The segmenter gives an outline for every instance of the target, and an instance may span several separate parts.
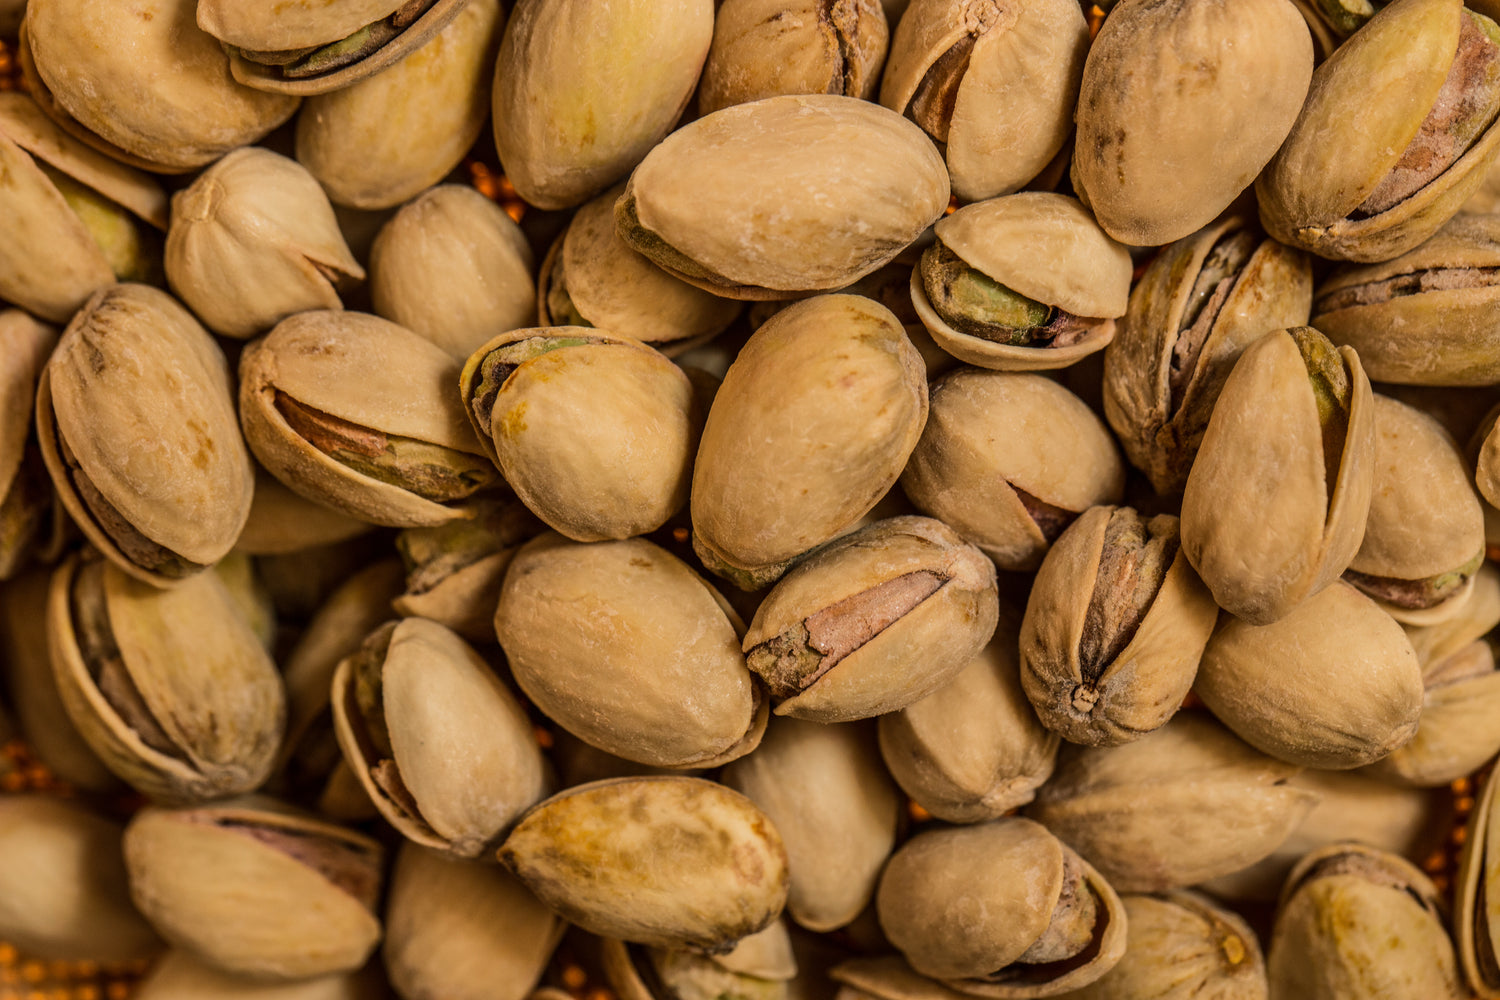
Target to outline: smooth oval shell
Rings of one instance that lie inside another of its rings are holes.
[[[1476,641],[1448,657],[1436,658],[1424,663],[1424,699],[1416,733],[1410,741],[1370,767],[1371,772],[1391,781],[1423,787],[1443,787],[1481,768],[1500,751],[1500,734],[1491,723],[1500,707],[1500,671],[1495,671],[1494,652],[1485,641]],[[1442,672],[1457,669],[1465,672],[1458,680],[1447,680]]]
[[[243,0],[200,0],[195,13],[199,27],[228,45],[263,52],[269,52],[318,47],[343,39],[369,24],[387,17],[398,9],[405,0]]]
[[[138,1000],[371,1000],[370,984],[356,975],[334,975],[288,983],[247,983],[243,977],[222,972],[184,951],[172,950],[162,957],[138,984],[133,995]]]

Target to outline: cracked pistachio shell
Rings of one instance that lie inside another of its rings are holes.
[[[332,681],[331,702],[335,731],[346,762],[386,820],[412,842],[464,859],[483,856],[519,814],[547,794],[549,781],[542,755],[524,709],[482,657],[448,628],[423,618],[406,618],[374,630],[358,650],[341,661]]]
[[[895,845],[900,804],[896,787],[882,766],[871,727],[823,724],[795,719],[775,719],[757,750],[725,767],[721,781],[746,796],[768,816],[781,835],[787,851],[790,888],[787,906],[791,918],[810,931],[829,931],[852,922],[870,902],[880,870]]]
[[[383,951],[384,965],[398,994],[409,1000],[523,1000],[542,974],[566,926],[503,867],[459,861],[409,843],[401,846],[391,878]]]
[[[0,579],[12,578],[33,556],[47,557],[62,529],[54,493],[49,482],[34,431],[35,393],[40,374],[57,342],[58,331],[19,310],[0,309]]]
[[[773,582],[801,555],[850,529],[893,486],[917,443],[928,414],[928,392],[922,361],[894,314],[871,299],[850,295],[823,295],[804,300],[776,314],[753,334],[729,369],[709,411],[693,470],[691,508],[695,551],[709,569],[748,591]]]
[[[873,100],[887,52],[890,28],[879,0],[726,0],[716,12],[713,37],[698,88],[698,110],[703,116],[733,105],[773,96],[796,94],[833,94]]]
[[[129,574],[160,587],[192,575],[228,554],[247,519],[253,490],[253,469],[235,418],[228,369],[219,346],[188,312],[167,294],[145,285],[121,284],[101,290],[73,317],[42,374],[36,395],[36,420],[43,458],[65,508],[90,542]]]
[[[1181,511],[1181,537],[1184,551],[1221,608],[1252,624],[1269,625],[1338,578],[1357,554],[1371,502],[1376,442],[1371,389],[1356,353],[1347,347],[1338,349],[1349,384],[1346,425],[1331,489],[1326,470],[1332,457],[1325,454],[1320,399],[1292,331],[1267,332],[1243,352],[1223,386],[1186,484]],[[1258,512],[1252,520],[1241,515],[1246,509]],[[1310,338],[1324,344],[1323,337],[1313,330]]]
[[[43,108],[78,137],[133,166],[169,173],[187,172],[206,165],[238,147],[251,144],[287,120],[299,106],[295,98],[256,91],[237,83],[228,73],[229,59],[218,41],[195,24],[196,0],[143,0],[124,12],[107,0],[31,0],[24,29],[33,78],[42,86],[32,88]]]
[[[1387,6],[1318,67],[1294,127],[1255,185],[1262,223],[1275,238],[1327,258],[1362,261],[1389,260],[1411,250],[1441,227],[1481,184],[1500,146],[1500,132],[1491,121],[1467,148],[1445,135],[1444,149],[1425,158],[1441,164],[1444,153],[1463,151],[1457,161],[1393,206],[1372,212],[1364,207],[1410,151],[1422,149],[1422,124],[1431,115],[1440,128],[1452,128],[1457,98],[1443,93],[1454,62],[1465,12],[1461,0],[1400,0]],[[1461,82],[1482,93],[1484,67],[1465,67]]]
[[[911,297],[918,316],[939,346],[959,359],[979,367],[1005,371],[1043,370],[1067,366],[1105,347],[1115,335],[1115,319],[1126,313],[1132,268],[1128,251],[1109,237],[1076,199],[1047,192],[1025,192],[968,205],[939,220],[934,228],[937,240],[969,269],[1046,309],[1049,325],[1067,320],[1075,329],[1065,331],[1072,342],[1065,345],[1003,343],[966,333],[950,325],[934,306],[919,267],[911,274]]]
[[[762,601],[742,642],[748,664],[767,684],[779,714],[828,724],[872,717],[904,707],[932,693],[955,676],[983,649],[995,630],[999,613],[995,569],[980,551],[939,521],[915,515],[884,519],[838,539],[789,572]]]
[[[432,526],[464,516],[452,504],[499,478],[470,428],[454,386],[460,365],[448,353],[406,329],[374,316],[344,311],[305,312],[282,321],[270,334],[246,346],[240,360],[240,413],[246,439],[259,461],[279,480],[307,498],[371,523],[397,527]],[[319,447],[304,432],[324,443]]]
[[[798,971],[785,923],[779,919],[764,930],[742,939],[732,951],[722,955],[706,956],[682,949],[646,948],[615,939],[601,939],[599,951],[605,978],[621,1000],[793,1000],[798,997],[793,981]]]
[[[1298,765],[1336,770],[1361,766],[1380,759],[1414,737],[1423,701],[1422,671],[1406,634],[1386,612],[1349,584],[1339,580],[1308,599],[1273,624],[1258,627],[1231,617],[1213,636],[1203,654],[1194,689],[1213,713],[1245,740],[1268,754]]]
[[[1421,870],[1402,858],[1358,844],[1344,842],[1307,855],[1293,871],[1284,887],[1268,951],[1268,974],[1273,996],[1314,1000],[1375,1000],[1387,997],[1420,997],[1435,1000],[1459,1000],[1465,995],[1460,986],[1453,945],[1444,926],[1442,902],[1435,886]]]
[[[537,805],[524,816],[501,847],[499,856],[550,909],[590,933],[650,945],[724,953],[742,938],[766,928],[782,910],[788,894],[787,853],[773,824],[747,798],[713,782],[687,777],[650,777],[607,780],[570,788]]]
[[[686,564],[655,544],[640,538],[583,545],[550,532],[522,546],[508,570],[495,617],[495,631],[519,687],[543,713],[586,742],[611,754],[651,766],[714,767],[749,752],[760,742],[768,712],[768,699],[746,666],[738,641],[744,626],[721,596]]]
[[[1453,922],[1459,960],[1467,984],[1484,1000],[1494,1000],[1500,996],[1500,932],[1500,895],[1491,890],[1500,860],[1500,824],[1495,823],[1497,781],[1490,775],[1468,821],[1459,865]]]
[[[428,339],[462,361],[497,331],[530,326],[536,321],[536,299],[533,287],[533,254],[525,235],[501,207],[467,185],[445,184],[431,188],[402,207],[379,231],[370,253],[370,291],[376,313]]]
[[[151,959],[161,948],[161,941],[131,903],[126,873],[120,850],[123,827],[75,802],[41,794],[7,794],[0,797],[0,934],[29,957],[64,961],[129,962]]]
[[[1430,624],[1407,623],[1403,626],[1425,672],[1436,661],[1456,654],[1500,625],[1500,571],[1493,563],[1485,561],[1475,575],[1472,596],[1451,616]]]
[[[487,88],[500,25],[500,0],[465,0],[442,29],[381,72],[331,93],[310,97],[296,123],[296,159],[318,180],[334,203],[362,209],[394,208],[437,183],[456,168],[480,134],[488,110]]]
[[[523,200],[546,210],[576,206],[627,175],[671,130],[690,100],[713,37],[714,4],[709,0],[623,0],[603,5],[587,0],[519,0],[507,22],[494,77],[493,97],[495,142],[508,176]]]
[[[964,201],[976,201],[1015,191],[1037,176],[1061,150],[1069,137],[1090,37],[1082,6],[1069,0],[1032,0],[1019,4],[1004,4],[990,0],[915,0],[896,26],[879,103],[918,122],[943,148],[954,194]]]
[[[1126,941],[1126,919],[1120,899],[1099,872],[1044,827],[1028,819],[1009,817],[978,825],[923,831],[906,842],[892,857],[881,877],[876,903],[882,929],[915,970],[961,992],[996,998],[1045,995],[1086,984],[1102,975],[1122,958]],[[1016,992],[1015,987],[1036,987],[1039,980],[1048,987],[1045,993]],[[1032,968],[1036,962],[1053,968]]]
[[[344,39],[369,24],[386,18],[402,6],[404,0],[238,0],[198,0],[196,15],[198,26],[229,46],[261,52],[273,52],[318,47]]]
[[[1039,375],[960,368],[939,378],[931,387],[931,412],[919,442],[901,476],[901,486],[916,507],[946,523],[987,554],[1003,570],[1032,570],[1039,566],[1050,545],[1079,513],[1095,505],[1117,503],[1123,497],[1125,470],[1112,436],[1097,415],[1079,398],[1058,383]]]
[[[294,493],[256,462],[253,497],[249,517],[235,544],[235,551],[253,556],[284,556],[319,546],[343,542],[372,530],[373,526]]]
[[[1239,915],[1194,892],[1174,891],[1156,895],[1123,895],[1121,899],[1128,921],[1125,953],[1120,962],[1097,981],[1079,990],[1064,994],[1065,1000],[1268,1000],[1266,965],[1255,933]]]
[[[1159,495],[1181,492],[1224,381],[1243,350],[1267,331],[1307,324],[1312,300],[1311,262],[1307,254],[1261,236],[1235,218],[1216,223],[1165,248],[1148,266],[1130,294],[1128,309],[1104,355],[1104,412],[1131,463],[1146,474]]]
[[[263,783],[271,771],[285,725],[285,694],[278,670],[216,573],[202,574],[164,591],[130,578],[111,563],[74,557],[63,563],[53,575],[46,616],[53,671],[66,710],[80,734],[110,770],[148,796],[167,802],[200,801],[252,791]]]
[[[285,983],[257,982],[223,972],[184,951],[172,950],[167,953],[136,986],[131,996],[137,1000],[374,1000],[386,996],[371,985],[367,976],[351,975],[336,975]]]
[[[342,309],[337,286],[365,276],[345,243],[326,195],[313,177],[297,162],[257,146],[234,151],[203,172],[189,187],[175,195],[165,257],[166,274],[173,291],[217,334],[245,339],[264,333],[285,317],[310,309]]]
[[[587,542],[634,537],[658,529],[686,503],[702,419],[689,375],[659,352],[630,337],[590,328],[566,326],[522,329],[500,334],[477,349],[465,364],[459,381],[465,412],[479,440],[518,497],[548,525],[571,539]]]
[[[1483,561],[1484,543],[1483,513],[1465,464],[1450,436],[1434,418],[1392,398],[1377,394],[1372,398],[1376,443],[1372,500],[1361,545],[1345,577],[1399,621],[1428,623],[1456,613],[1472,594],[1474,575]]]
[[[1299,768],[1260,753],[1202,713],[1181,712],[1164,726],[1134,742],[1111,748],[1063,747],[1052,779],[1043,785],[1026,812],[1094,862],[1120,892],[1150,892],[1182,887],[1236,871],[1271,854],[1299,824],[1317,802],[1317,794],[1286,784]]]
[[[950,199],[947,173],[937,150],[917,125],[876,104],[838,95],[777,96],[724,109],[679,129],[653,149],[634,171],[615,209],[618,232],[630,245],[676,276],[716,294],[742,299],[785,299],[807,292],[839,289],[889,263],[944,213]]]
[[[673,357],[704,343],[723,330],[740,312],[740,303],[716,296],[673,277],[626,244],[615,230],[613,207],[624,187],[619,184],[579,208],[543,262],[535,296],[542,326],[590,326],[633,337]]]
[[[1500,267],[1500,215],[1455,215],[1425,243],[1394,259],[1365,266],[1340,268],[1317,289],[1312,322],[1335,342],[1355,348],[1372,380],[1406,384],[1448,386],[1493,384],[1500,378],[1500,285],[1495,284],[1495,269]]]
[[[1041,724],[1020,686],[1016,614],[1003,606],[999,624],[991,641],[953,679],[930,695],[878,720],[880,747],[886,766],[901,788],[928,812],[947,822],[964,823],[994,819],[1032,800],[1037,788],[1051,775],[1060,739]]]
[[[1129,245],[1158,246],[1185,237],[1213,220],[1252,183],[1292,129],[1313,74],[1313,46],[1304,20],[1288,0],[1125,0],[1113,9],[1087,54],[1076,116],[1078,128],[1072,168],[1073,184],[1109,235]]]
[[[1146,520],[1130,508],[1094,507],[1079,516],[1050,549],[1034,580],[1020,632],[1020,675],[1024,689],[1044,724],[1072,742],[1102,747],[1127,742],[1161,726],[1177,711],[1193,684],[1199,659],[1217,620],[1218,608],[1180,550],[1176,517],[1161,515]]]
[[[124,854],[134,901],[164,938],[220,970],[260,980],[292,980],[355,970],[362,966],[380,939],[381,925],[375,914],[382,883],[383,849],[374,839],[267,799],[247,798],[218,805],[184,809],[147,808],[136,814],[124,833]]]

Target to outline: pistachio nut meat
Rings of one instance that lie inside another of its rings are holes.
[[[229,552],[248,516],[253,490],[253,469],[235,418],[227,363],[217,343],[171,296],[146,285],[120,284],[98,291],[70,321],[40,378],[36,396],[36,424],[42,455],[61,502],[88,540],[126,572],[160,587],[201,572]]]
[[[240,414],[246,442],[268,471],[301,495],[370,523],[399,527],[432,526],[465,516],[452,505],[495,483],[500,475],[481,450],[454,390],[459,365],[446,351],[404,328],[371,315],[342,311],[315,311],[294,315],[245,348],[240,361]]]
[[[358,974],[339,974],[289,982],[255,982],[219,970],[184,951],[174,949],[165,954],[136,986],[132,996],[140,1000],[370,1000],[377,995],[369,977]]]
[[[478,439],[518,497],[548,525],[571,539],[588,542],[632,537],[658,529],[687,502],[702,418],[688,374],[659,352],[631,337],[591,328],[563,326],[519,329],[499,334],[477,349],[464,364],[459,383],[465,413]]]
[[[1482,1000],[1494,1000],[1500,993],[1500,903],[1489,890],[1500,856],[1499,831],[1495,819],[1497,783],[1492,776],[1487,779],[1468,821],[1457,877],[1453,926],[1459,961],[1465,982]]]
[[[770,703],[739,650],[743,624],[721,596],[684,562],[648,540],[639,538],[583,545],[550,532],[522,546],[508,569],[494,620],[495,631],[519,687],[542,712],[585,742],[615,755],[656,767],[714,767],[750,752],[761,741]]]
[[[1272,997],[1296,997],[1308,1000],[1369,1000],[1395,996],[1458,1000],[1466,995],[1460,984],[1453,945],[1444,926],[1441,901],[1435,885],[1419,868],[1397,856],[1351,842],[1328,847],[1305,856],[1288,878],[1282,894],[1266,958]]]
[[[34,430],[35,393],[40,374],[58,340],[58,330],[16,309],[0,309],[0,579],[12,578],[33,556],[53,547],[53,536],[61,535],[62,523]]]
[[[1094,505],[1119,503],[1124,493],[1125,471],[1118,448],[1102,420],[1082,400],[1057,382],[1037,374],[997,372],[961,367],[938,378],[930,389],[931,413],[919,441],[900,477],[903,490],[917,508],[951,526],[1005,570],[1033,570],[1039,566],[1047,551],[1078,514]]]
[[[228,73],[230,61],[218,41],[194,23],[198,0],[147,0],[124,13],[106,0],[31,0],[23,28],[22,66],[32,95],[46,112],[77,138],[132,166],[164,173],[184,173],[203,167],[234,149],[255,142],[291,117],[299,105],[295,97],[264,93],[241,85]]]
[[[246,147],[226,155],[175,196],[165,255],[166,276],[173,290],[211,330],[222,335],[246,339],[267,332],[285,317],[310,309],[342,309],[339,290],[363,279],[365,273],[347,246],[326,195],[311,174],[293,160],[260,147]]]
[[[918,315],[938,345],[961,360],[983,368],[1016,371],[1061,368],[1105,347],[1115,334],[1115,319],[1126,313],[1132,266],[1127,251],[1103,232],[1077,200],[1046,192],[1027,192],[967,205],[935,224],[936,242],[924,251],[911,279],[911,297]]]
[[[1495,286],[1500,269],[1500,217],[1490,214],[1459,214],[1416,248],[1382,263],[1339,268],[1318,287],[1313,304],[1313,323],[1337,343],[1355,348],[1372,379],[1401,384],[1449,386],[1488,385],[1500,380],[1495,329],[1500,312],[1500,290]]]
[[[782,310],[760,327],[738,353],[709,409],[693,468],[690,500],[694,550],[709,570],[750,591],[775,581],[803,554],[852,528],[895,483],[917,443],[929,413],[924,364],[893,312],[861,295],[818,295]]]
[[[1094,507],[1080,516],[1059,538],[1044,559],[1033,584],[1020,632],[1020,675],[1024,689],[1043,723],[1070,741],[1095,746],[1125,743],[1163,725],[1177,710],[1193,684],[1201,654],[1214,629],[1219,609],[1181,552],[1177,519],[1169,514],[1146,518],[1130,507]]]
[[[1456,0],[1395,0],[1379,12],[1315,71],[1305,102],[1284,144],[1255,183],[1262,223],[1273,237],[1327,258],[1368,262],[1390,260],[1416,247],[1440,228],[1481,184],[1500,147],[1500,131],[1494,127],[1500,107],[1500,26]]]
[[[1062,747],[1053,778],[1043,785],[1025,812],[1090,859],[1120,892],[1154,892],[1184,887],[1239,870],[1273,853],[1307,815],[1319,799],[1315,793],[1288,784],[1300,768],[1260,753],[1201,712],[1180,712],[1164,726],[1131,743],[1105,748]]]
[[[1224,381],[1244,348],[1268,331],[1308,324],[1313,288],[1309,255],[1263,236],[1235,216],[1217,222],[1164,248],[1149,264],[1131,291],[1127,310],[1104,354],[1103,402],[1105,415],[1131,463],[1147,475],[1159,495],[1181,493]]]
[[[698,85],[698,113],[708,114],[736,104],[787,94],[838,94],[873,101],[890,40],[886,14],[879,0],[726,0],[716,10],[713,37]]]
[[[182,809],[149,807],[136,814],[124,832],[124,856],[134,903],[167,941],[220,970],[259,980],[295,980],[359,969],[374,950],[382,931],[375,909],[382,889],[383,850],[377,840],[265,798],[252,797],[210,806]]]
[[[1267,333],[1244,350],[1225,382],[1185,485],[1180,519],[1183,550],[1221,607],[1252,626],[1275,622],[1340,576],[1358,552],[1372,498],[1376,440],[1371,389],[1357,354],[1351,348],[1337,348],[1311,326]]]
[[[671,274],[715,294],[737,299],[782,299],[841,288],[889,263],[942,215],[950,199],[949,181],[940,154],[919,126],[872,102],[836,95],[776,96],[727,108],[677,130],[649,152],[634,171],[615,209],[616,227],[625,242]]]
[[[495,70],[493,96],[495,146],[520,197],[543,210],[575,207],[626,176],[674,127],[691,98],[712,41],[715,5],[709,0],[632,0],[600,6],[592,0],[519,0],[507,21]]]
[[[1297,119],[1313,73],[1313,48],[1306,24],[1289,0],[1170,0],[1126,0],[1114,6],[1086,56],[1076,116],[1078,130],[1072,166],[1073,187],[1110,235],[1126,245],[1155,246],[1178,240],[1209,224],[1247,188],[1276,153]]]
[[[687,949],[638,946],[615,939],[600,940],[600,960],[608,984],[622,1000],[784,1000],[796,996],[794,983],[789,982],[797,972],[784,924],[778,922],[744,940],[726,955],[705,956]],[[783,953],[781,962],[769,967],[759,962],[746,966],[742,960],[747,949],[771,932],[778,932]]]
[[[742,641],[747,664],[767,685],[777,714],[826,723],[874,717],[904,707],[932,693],[962,670],[989,641],[998,620],[998,594],[994,567],[984,555],[940,521],[920,516],[898,516],[875,522],[833,542],[788,573],[762,601]]]
[[[295,0],[291,4],[270,0],[198,0],[196,18],[199,27],[224,45],[235,80],[258,90],[282,94],[313,95],[346,88],[383,71],[430,40],[468,6],[471,0]]]
[[[543,261],[537,281],[536,303],[540,325],[596,327],[633,337],[672,357],[704,343],[722,331],[741,311],[738,303],[712,294],[668,274],[625,243],[615,230],[613,208],[624,188],[617,185],[578,209]]]
[[[1034,0],[1020,5],[987,0],[915,0],[897,23],[881,88],[879,103],[917,123],[942,148],[954,193],[963,201],[976,201],[1016,191],[1043,172],[1068,141],[1090,36],[1081,5],[1068,0]]]
[[[498,856],[547,907],[590,933],[659,947],[691,948],[712,954],[729,951],[739,940],[768,926],[781,912],[788,894],[787,856],[781,838],[768,818],[745,797],[713,782],[687,777],[644,777],[599,781],[566,790],[528,810],[503,844]]]

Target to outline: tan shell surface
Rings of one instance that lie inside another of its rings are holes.
[[[913,268],[909,284],[912,307],[940,355],[947,355],[948,368],[955,359],[980,368],[1009,372],[1042,372],[1068,367],[1105,348],[1113,339],[1117,325],[1112,319],[1094,324],[1082,338],[1065,347],[1016,345],[988,340],[956,330],[943,319],[932,305],[921,279],[920,271]]]
[[[1459,613],[1436,623],[1423,625],[1402,623],[1425,672],[1440,660],[1457,653],[1500,625],[1500,570],[1492,563],[1486,560],[1473,577],[1474,588],[1470,597]]]
[[[405,0],[199,0],[196,13],[197,26],[226,44],[256,51],[269,52],[318,47],[346,38],[370,23],[384,19],[400,7]]]
[[[71,321],[50,360],[38,398],[39,429],[52,419],[84,472],[104,496],[139,533],[193,562],[210,565],[229,551],[247,519],[253,491],[253,471],[236,418],[226,363],[219,347],[190,314],[168,295],[147,285],[116,285],[97,293]],[[43,439],[43,456],[65,502],[92,542],[123,562],[71,489],[49,436]]]
[[[220,971],[185,951],[171,950],[157,962],[131,995],[138,1000],[370,1000],[370,988],[355,975],[326,976],[290,983],[247,983],[244,978]]]
[[[1447,658],[1428,662],[1424,670],[1425,693],[1419,724],[1412,740],[1371,766],[1371,772],[1387,779],[1423,787],[1442,787],[1478,770],[1500,751],[1500,736],[1490,724],[1500,710],[1500,673],[1495,670],[1494,655],[1488,644],[1478,640]],[[1461,666],[1484,672],[1446,683],[1433,676],[1434,671]]]
[[[174,171],[202,167],[235,148],[252,143],[288,119],[297,108],[297,99],[254,91],[235,82],[227,71],[228,59],[218,41],[195,25],[196,0],[141,0],[124,17],[108,0],[42,0],[28,4],[26,31],[35,68],[57,102],[82,125],[130,153]]]
[[[1497,783],[1492,776],[1485,783],[1468,821],[1457,876],[1453,919],[1454,935],[1460,966],[1467,984],[1485,1000],[1500,996],[1500,977],[1493,972],[1497,951],[1496,928],[1500,928],[1500,906],[1490,888],[1495,883],[1497,860],[1500,856],[1500,832],[1495,821]]]
[[[525,201],[547,210],[575,206],[624,177],[673,127],[691,97],[712,40],[714,9],[710,0],[621,0],[601,6],[591,0],[520,0],[506,25],[495,73],[493,93],[495,143],[512,183]]]
[[[57,342],[59,331],[19,310],[4,309],[0,311],[0,492],[8,492],[21,466],[32,431],[35,393],[39,376]]]
[[[681,128],[651,150],[632,175],[622,200],[632,198],[643,228],[700,266],[735,285],[784,293],[840,288],[886,264],[942,215],[950,197],[947,173],[938,151],[917,125],[878,105],[841,95],[779,96],[728,108]]]
[[[256,556],[289,554],[302,549],[339,542],[372,530],[372,525],[307,499],[294,492],[257,464],[250,516],[235,545],[235,551]]]

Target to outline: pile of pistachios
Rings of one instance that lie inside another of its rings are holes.
[[[150,964],[139,1000],[543,1000],[611,994],[619,1000],[1451,1000],[1500,995],[1500,810],[1485,770],[1500,751],[1500,548],[1500,94],[1500,2],[1485,0],[528,0],[0,0],[0,41],[18,71],[0,109],[0,718],[70,793],[0,795],[0,939],[39,959]]]

